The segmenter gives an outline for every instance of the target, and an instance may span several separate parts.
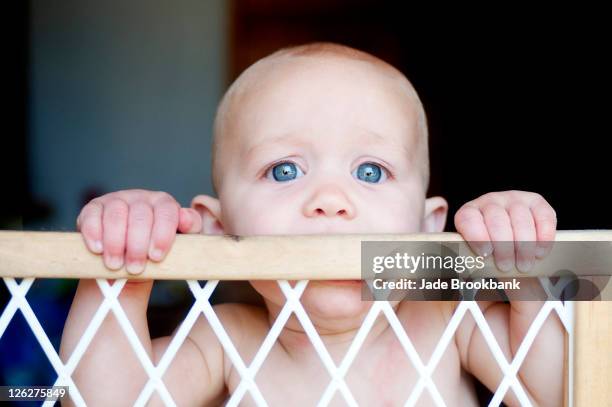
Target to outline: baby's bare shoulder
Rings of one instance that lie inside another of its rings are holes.
[[[213,309],[219,321],[229,337],[242,359],[246,361],[251,360],[269,330],[269,324],[267,310],[263,307],[238,303],[226,303],[213,306]],[[228,384],[233,364],[225,348],[221,350],[225,382]],[[214,334],[211,324],[207,321],[201,324],[201,329]],[[214,340],[207,334],[206,342],[210,343],[212,339],[221,348],[221,343],[215,334]]]
[[[260,308],[242,304],[223,304],[212,307],[214,314],[205,315],[200,313],[175,357],[164,379],[169,388],[174,389],[173,393],[180,394],[181,405],[210,405],[223,395],[232,365],[227,353],[219,338],[227,334],[242,358],[251,353],[258,336],[265,335],[265,325],[267,321],[266,312]],[[176,332],[173,335],[155,339],[153,343],[154,351],[157,363],[164,354]]]

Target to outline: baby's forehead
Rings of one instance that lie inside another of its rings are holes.
[[[259,61],[244,72],[232,85],[223,99],[216,118],[213,154],[213,174],[218,173],[214,168],[221,163],[215,157],[222,153],[226,158],[228,153],[235,158],[264,143],[300,142],[324,144],[331,148],[344,148],[342,141],[348,139],[368,145],[385,145],[408,152],[409,156],[423,162],[427,167],[427,133],[424,111],[416,93],[408,80],[396,69],[375,58],[351,58],[335,55],[281,55]]]
[[[257,65],[232,86],[224,106],[224,119],[228,124],[224,137],[254,138],[260,130],[271,136],[270,132],[287,132],[299,128],[328,133],[344,126],[344,131],[377,133],[384,137],[393,132],[400,132],[406,136],[411,134],[421,118],[419,113],[420,103],[413,93],[412,87],[405,78],[369,61],[355,60],[333,56],[315,57],[296,57],[274,59]]]

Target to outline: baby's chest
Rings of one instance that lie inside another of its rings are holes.
[[[289,361],[279,356],[273,356],[261,367],[255,379],[258,389],[270,406],[316,406],[326,393],[331,395],[330,406],[347,406],[344,394],[350,392],[351,397],[361,406],[404,406],[415,387],[419,382],[420,375],[403,350],[393,347],[385,349],[368,349],[359,353],[343,378],[346,385],[344,390],[333,382],[332,377],[321,361],[312,360],[305,364]],[[454,371],[460,368],[449,356],[442,358],[433,376],[434,382],[447,405],[452,406],[457,395],[471,391],[471,388],[461,381],[459,372]],[[435,405],[427,389],[423,388],[416,404],[420,406]],[[241,405],[246,406],[255,405],[250,396],[244,398]],[[463,394],[462,400],[470,400],[469,394]],[[335,361],[338,366],[341,361]]]

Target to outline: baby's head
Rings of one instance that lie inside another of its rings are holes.
[[[213,151],[213,184],[219,200],[206,196],[195,197],[193,204],[204,216],[204,233],[223,233],[240,235],[440,232],[445,226],[447,203],[440,197],[426,199],[429,175],[427,128],[423,107],[412,85],[398,70],[370,54],[337,44],[316,43],[281,50],[253,64],[233,83],[221,101],[215,121]],[[304,296],[317,287],[326,297],[324,303],[311,305],[321,313],[348,306],[342,295],[330,299],[331,291],[359,297],[358,284],[312,283]],[[270,296],[265,282],[253,284],[266,297]]]

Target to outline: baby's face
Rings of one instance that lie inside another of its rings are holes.
[[[263,68],[245,93],[236,98],[228,113],[222,144],[217,155],[221,220],[225,233],[241,235],[340,234],[351,233],[412,233],[420,231],[424,214],[425,190],[416,148],[419,141],[418,112],[415,102],[399,80],[364,62],[330,58],[296,58]],[[303,297],[303,304],[322,315],[350,314],[368,305],[360,300],[359,285],[354,283],[312,282]],[[279,303],[285,302],[275,283],[257,282],[253,284],[270,302]]]

